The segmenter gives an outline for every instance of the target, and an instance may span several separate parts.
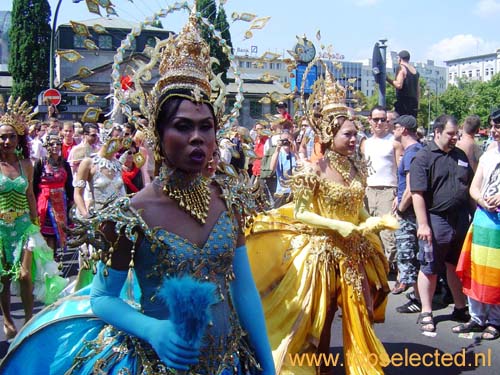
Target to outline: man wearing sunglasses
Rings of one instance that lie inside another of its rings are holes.
[[[98,151],[101,144],[99,138],[99,128],[97,124],[91,123],[85,123],[83,126],[83,141],[79,144],[72,148],[68,156],[68,161],[71,167],[74,176],[76,175],[80,162],[85,158]]]
[[[397,161],[402,154],[402,147],[400,143],[395,141],[393,134],[389,133],[387,121],[387,112],[385,108],[377,105],[371,110],[369,120],[371,127],[372,136],[364,141],[360,147],[361,152],[364,156],[368,163],[368,173],[366,195],[365,203],[367,210],[371,216],[381,216],[395,211],[397,203],[396,195],[397,185]],[[397,268],[396,261],[396,249],[394,233],[391,231],[382,231],[380,234],[383,244],[386,257],[392,270],[395,272]]]

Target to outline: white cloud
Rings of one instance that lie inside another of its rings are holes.
[[[444,61],[452,59],[483,54],[494,53],[500,44],[499,42],[491,41],[486,41],[479,37],[474,36],[470,34],[460,34],[449,38],[445,38],[429,47],[426,53],[426,58],[438,61]]]
[[[497,15],[495,14],[500,14],[500,1],[498,0],[479,0],[475,8],[475,13],[483,17],[491,17]]]

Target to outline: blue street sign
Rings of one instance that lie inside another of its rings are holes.
[[[297,90],[300,91],[304,74],[307,67],[307,65],[303,64],[299,64],[295,70],[295,78],[290,79],[291,89],[293,91],[295,91],[295,87],[297,87]],[[304,90],[304,94],[311,94],[313,85],[317,78],[317,66],[313,65],[309,71],[307,75]]]

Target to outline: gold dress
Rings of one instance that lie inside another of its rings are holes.
[[[316,374],[319,367],[293,364],[290,357],[303,353],[316,353],[322,331],[324,327],[328,309],[342,308],[342,319],[345,360],[343,364],[347,374],[383,374],[382,364],[388,364],[388,356],[382,344],[376,336],[372,324],[384,321],[385,309],[389,290],[387,282],[388,266],[379,240],[374,230],[355,231],[346,237],[333,230],[317,228],[294,219],[294,206],[298,199],[305,199],[310,211],[325,218],[338,220],[341,226],[347,222],[357,225],[369,217],[363,209],[365,183],[359,174],[347,186],[319,177],[314,171],[304,169],[291,177],[291,187],[294,194],[294,202],[257,217],[248,232],[247,241],[248,252],[255,281],[261,295],[277,374]]]

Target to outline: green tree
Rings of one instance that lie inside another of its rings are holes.
[[[49,50],[51,31],[50,23],[51,11],[49,4],[47,0],[14,0],[12,8],[12,25],[9,32],[10,44],[10,49],[9,70],[13,79],[13,85],[12,94],[30,102],[34,104],[39,93],[48,87],[49,67]]]
[[[442,109],[442,113],[454,115],[460,123],[468,116],[473,114],[480,115],[482,122],[482,128],[488,128],[487,118],[492,110],[498,106],[500,102],[500,73],[491,78],[489,82],[473,81],[465,79],[460,79],[457,85],[450,85],[444,93],[439,96],[440,109]]]
[[[217,14],[215,25],[216,30],[218,30],[221,34],[222,38],[226,40],[227,46],[231,49],[231,53],[233,52],[233,48],[229,28],[229,22],[228,24],[226,13],[222,5],[221,5]],[[219,65],[217,69],[216,73],[222,72],[222,78],[225,83],[227,83],[226,73],[230,66],[230,62],[227,56],[223,51],[222,48],[217,48],[215,57],[219,60]]]
[[[390,85],[386,85],[386,106],[384,106],[388,109],[393,109],[396,98],[396,95],[394,87]],[[379,96],[379,94],[378,85],[375,85],[376,89],[375,91],[374,89],[374,95],[371,95],[373,96],[367,98],[367,105],[366,110],[369,110],[378,104]]]
[[[229,25],[227,21],[226,13],[222,7],[221,7],[218,15],[217,11],[217,7],[214,0],[197,0],[196,3],[198,12],[212,24],[214,25],[217,30],[221,32],[222,36],[227,42],[229,47],[232,47],[229,31]],[[202,36],[207,42],[210,48],[210,55],[219,61],[219,65],[212,68],[216,74],[223,72],[222,78],[226,81],[226,72],[229,67],[230,63],[223,52],[222,48],[205,25],[200,25]]]

